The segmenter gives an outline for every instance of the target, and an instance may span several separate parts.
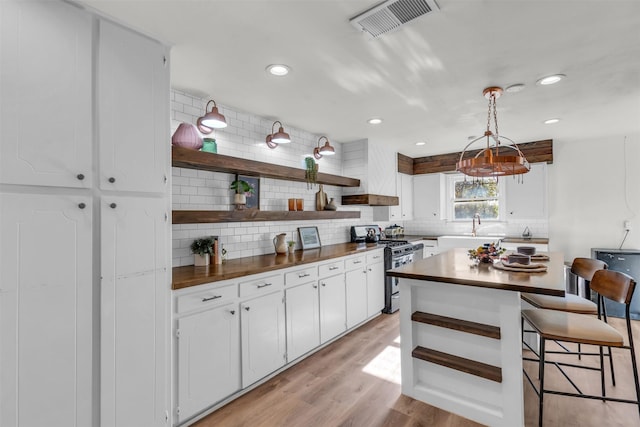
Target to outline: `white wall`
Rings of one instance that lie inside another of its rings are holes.
[[[554,140],[554,163],[549,166],[549,228],[550,250],[563,252],[567,261],[580,256],[591,256],[591,248],[619,248],[624,236],[623,227],[624,220],[631,220],[632,229],[623,245],[624,249],[640,249],[640,169],[637,164],[640,160],[640,134],[626,136],[620,135],[600,139],[573,141]]]
[[[334,198],[339,210],[361,210],[361,218],[315,221],[271,221],[205,224],[185,224],[173,226],[173,266],[191,265],[194,261],[189,246],[195,238],[213,235],[221,236],[221,241],[228,253],[228,259],[274,253],[272,239],[276,234],[287,233],[287,239],[298,241],[297,226],[318,226],[321,239],[323,245],[348,242],[350,225],[372,223],[372,209],[367,206],[340,206],[343,188],[334,186],[323,186],[329,198]],[[266,135],[271,133],[273,120],[238,111],[223,105],[218,105],[220,111],[226,118],[228,126],[206,137],[216,137],[218,153],[231,156],[304,169],[304,156],[312,152],[320,136],[290,126],[284,118],[279,118],[292,139],[291,143],[270,150],[265,143]],[[234,178],[233,174],[211,172],[180,168],[173,168],[172,179],[172,204],[174,210],[232,210],[232,191],[228,188]],[[319,188],[308,189],[306,183],[262,178],[260,184],[260,209],[274,211],[287,209],[286,203],[288,198],[304,198],[305,210],[315,210],[315,195]],[[337,153],[332,157],[325,157],[319,161],[321,172],[357,178],[361,178],[362,172],[356,166],[363,163],[357,158],[366,155],[360,144],[346,147],[328,136]],[[173,89],[171,93],[172,109],[172,135],[182,121],[195,124],[198,117],[203,115],[207,99],[202,99]],[[343,157],[350,159],[347,167],[343,172],[342,161]]]

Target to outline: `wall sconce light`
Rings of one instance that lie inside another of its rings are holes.
[[[269,148],[274,149],[280,144],[290,143],[291,142],[289,134],[284,131],[282,123],[279,121],[275,121],[272,125],[272,130],[271,134],[267,135],[266,139],[266,143]],[[276,123],[279,124],[278,132],[274,132],[275,127]]]
[[[325,136],[321,136],[318,140],[318,145],[313,151],[314,158],[319,159],[320,159],[325,155],[335,155],[335,151],[334,147],[331,146],[329,141],[327,137]],[[325,144],[321,147],[320,148],[320,143],[323,138],[325,139]]]
[[[197,119],[197,126],[199,131],[204,134],[210,134],[214,129],[218,129],[225,128],[227,125],[225,117],[219,112],[216,104],[214,100],[209,100],[205,108],[205,115]],[[208,111],[210,103],[213,103],[213,107],[211,111]]]

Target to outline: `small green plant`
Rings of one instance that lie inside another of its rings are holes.
[[[289,241],[287,241],[288,247],[291,248],[295,245],[295,241],[291,240]]]
[[[318,169],[318,165],[312,157],[305,157],[305,176],[307,184],[307,188],[309,189],[313,188],[313,185],[316,184],[317,180]]]
[[[254,188],[247,182],[243,180],[234,180],[231,184],[230,189],[235,191],[236,194],[247,194],[245,193],[253,194],[254,192]]]
[[[201,238],[193,241],[190,247],[193,254],[204,255],[209,254],[213,254],[213,248],[214,242],[212,238]]]

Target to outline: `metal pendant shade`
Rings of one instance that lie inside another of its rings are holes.
[[[483,90],[483,94],[489,101],[487,124],[487,128],[483,135],[469,142],[462,152],[456,166],[456,170],[469,176],[480,177],[495,177],[524,174],[530,170],[530,165],[516,143],[507,137],[499,136],[496,109],[496,100],[504,91],[499,87],[490,87]],[[475,143],[486,137],[486,148],[471,152],[467,150]],[[492,116],[495,124],[495,133],[491,131],[490,126]],[[502,143],[507,140],[507,144]]]
[[[197,126],[200,132],[204,134],[209,134],[215,129],[221,129],[226,127],[227,125],[225,117],[219,112],[214,100],[209,100],[205,108],[205,115],[197,119]],[[210,103],[214,103],[211,111],[208,111]]]

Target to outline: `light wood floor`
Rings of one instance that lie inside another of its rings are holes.
[[[375,427],[379,426],[398,427],[442,426],[449,427],[468,427],[481,425],[401,395],[400,380],[399,332],[398,313],[391,315],[382,315],[344,337],[198,422],[196,427],[347,427]],[[581,427],[592,426],[623,427],[640,426],[640,417],[636,405],[545,395],[545,427]],[[608,394],[628,398],[634,398],[633,383],[628,350],[614,350],[617,386],[608,388]],[[525,426],[538,426],[537,412],[538,398],[527,381],[523,378],[525,401]],[[586,391],[599,394],[599,377],[597,372],[571,370],[570,376]],[[568,391],[565,380],[552,368],[548,366],[547,385]],[[636,348],[640,348],[640,321],[633,324]],[[525,362],[526,370],[535,376],[536,363]],[[612,324],[624,332],[624,322],[620,319],[611,319]]]

